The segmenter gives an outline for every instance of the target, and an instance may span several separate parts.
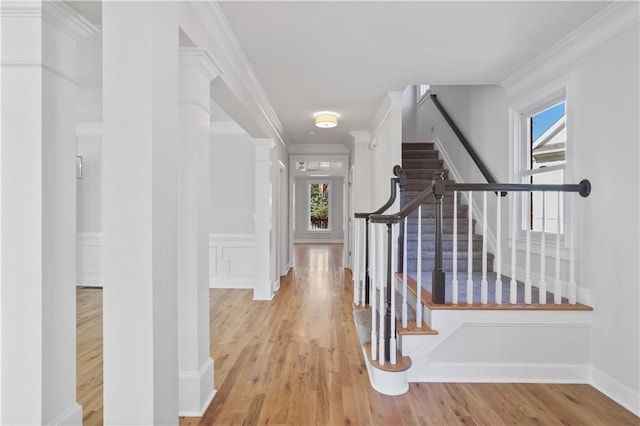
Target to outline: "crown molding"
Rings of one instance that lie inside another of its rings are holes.
[[[76,40],[88,37],[94,34],[100,33],[100,29],[95,26],[82,15],[69,6],[65,2],[53,1],[44,1],[42,4],[42,15],[45,20],[71,37]]]
[[[402,92],[388,92],[385,97],[382,104],[373,119],[370,127],[369,134],[374,136],[380,126],[381,126],[392,111],[397,110],[401,111],[402,105]]]
[[[235,122],[210,122],[210,135],[226,135],[230,136],[233,135],[244,136],[248,136],[247,132],[238,124]]]
[[[210,1],[204,2],[196,0],[191,0],[191,4],[209,33],[221,49],[224,57],[232,69],[234,77],[240,80],[242,87],[255,103],[261,117],[257,122],[263,121],[282,145],[286,148],[288,144],[286,140],[286,135],[280,122],[249,62],[240,44],[217,1]],[[251,107],[246,109],[250,111]]]
[[[180,67],[187,69],[194,69],[200,72],[210,81],[223,73],[220,67],[210,54],[208,53],[206,49],[194,47],[181,47],[179,53]]]
[[[638,21],[640,17],[640,7],[638,2],[615,1],[575,30],[522,68],[500,83],[503,87],[512,92],[517,92],[534,84],[569,64],[593,48],[619,33]]]
[[[100,33],[100,29],[71,7],[64,2],[58,1],[3,1],[0,4],[0,16],[12,18],[41,18],[74,39],[79,40],[87,37],[93,34]]]

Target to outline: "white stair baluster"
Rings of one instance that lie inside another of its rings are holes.
[[[369,249],[366,245],[366,228],[367,224],[363,219],[362,224],[363,233],[362,231],[362,240],[361,247],[364,248],[360,250],[360,255],[361,257],[360,262],[361,272],[360,276],[361,286],[361,293],[360,298],[362,307],[366,305],[366,274],[367,272],[365,268],[366,260],[366,254]]]
[[[530,192],[525,192],[522,195],[526,197],[525,202],[525,213],[526,217],[525,221],[526,225],[526,254],[525,283],[525,291],[524,298],[526,304],[531,304],[532,290],[532,283],[530,274],[531,272],[531,218],[530,202],[531,194]]]
[[[357,306],[360,304],[360,287],[361,285],[359,277],[360,276],[359,269],[359,243],[360,245],[359,236],[359,221],[355,218],[353,219],[354,229],[354,233],[353,260],[353,267],[352,271],[354,288],[354,297],[353,304]]]
[[[417,231],[418,235],[417,250],[417,287],[416,291],[417,295],[416,310],[416,327],[421,329],[422,323],[423,310],[421,301],[422,279],[422,233],[421,229],[422,215],[422,205],[419,205],[418,210],[418,224]]]
[[[560,212],[561,214],[561,192],[557,192],[557,203],[556,214],[557,218],[556,225],[556,242],[555,265],[555,275],[554,298],[554,304],[561,304],[562,295],[562,291],[560,277],[560,261],[561,229]]]
[[[487,269],[487,263],[488,259],[487,254],[487,193],[486,190],[483,194],[483,227],[482,250],[482,268],[481,291],[481,304],[487,304],[488,300],[488,292]]]
[[[577,286],[575,280],[575,247],[577,242],[576,233],[576,228],[575,224],[577,217],[575,210],[575,193],[569,193],[570,207],[568,216],[570,219],[570,260],[569,264],[570,268],[569,284],[568,289],[568,302],[571,304],[577,304]]]
[[[385,299],[384,295],[385,287],[385,269],[384,230],[381,224],[378,228],[379,235],[378,236],[378,253],[379,258],[378,267],[379,297],[379,335],[378,333],[379,345],[378,347],[379,351],[379,365],[383,366],[386,362],[385,355],[385,339],[384,341],[385,329],[384,317],[385,311]]]
[[[407,242],[408,236],[407,231],[408,217],[405,217],[403,224],[404,229],[403,248],[403,265],[402,269],[403,273],[402,289],[403,293],[402,306],[402,328],[406,329],[408,326],[408,316],[407,293],[407,278],[408,274],[407,257]]]
[[[391,283],[390,281],[391,289],[391,305],[390,312],[391,310],[390,327],[390,362],[392,365],[396,364],[396,291],[396,282],[397,262],[397,251],[390,253],[392,258]],[[397,227],[395,223],[392,227],[392,246],[397,243]]]
[[[512,204],[512,233],[511,268],[510,291],[510,304],[517,304],[517,292],[516,269],[516,256],[517,234],[518,229],[517,225],[519,222],[517,215],[518,193],[513,191]]]
[[[458,225],[457,202],[457,191],[454,191],[453,222],[453,260],[452,283],[452,304],[458,304],[458,281],[457,277],[458,271],[457,272],[458,242]]]
[[[496,254],[494,264],[496,267],[495,297],[495,304],[502,304],[502,291],[501,268],[501,263],[502,261],[501,254],[501,194],[502,193],[498,192],[497,199],[497,203],[496,236],[497,241]]]
[[[540,266],[540,273],[541,279],[539,283],[539,295],[538,300],[540,304],[546,304],[546,292],[547,288],[546,281],[546,207],[545,203],[546,199],[546,192],[542,192],[542,228],[541,243]]]
[[[377,328],[376,323],[377,319],[376,302],[377,293],[376,289],[377,277],[377,252],[376,239],[375,226],[370,225],[369,232],[370,230],[370,251],[369,249],[370,257],[370,298],[371,296],[370,305],[372,318],[371,339],[371,357],[373,361],[377,360]]]
[[[473,284],[472,273],[473,267],[472,263],[473,259],[473,253],[472,249],[473,243],[472,227],[473,217],[472,191],[468,191],[468,238],[467,245],[468,243],[467,256],[467,271],[468,275],[466,285],[466,301],[469,305],[473,303]]]

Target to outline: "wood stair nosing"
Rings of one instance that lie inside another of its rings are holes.
[[[402,143],[402,149],[405,150],[411,150],[418,149],[416,150],[431,149],[431,150],[435,149],[435,143],[433,142],[404,142],[406,143]]]
[[[373,360],[371,356],[371,343],[367,343],[363,345],[364,351],[372,367],[376,368],[383,371],[390,372],[399,372],[408,370],[412,364],[410,356],[403,356],[400,351],[396,351],[396,364],[391,364],[388,360],[381,366],[378,360]]]
[[[409,335],[435,335],[439,334],[438,331],[431,329],[427,324],[423,322],[422,327],[418,328],[416,321],[408,321],[407,325],[409,326],[406,329],[402,328],[402,321],[398,321],[396,328],[397,333],[402,336]]]
[[[545,304],[527,304],[521,303],[515,304],[505,303],[501,304],[493,303],[484,304],[480,303],[475,303],[471,304],[463,303],[454,304],[449,302],[444,304],[434,304],[431,293],[423,287],[421,290],[421,303],[431,310],[492,310],[511,311],[515,310],[538,311],[593,311],[592,307],[584,304],[578,303],[574,305],[566,303],[558,304],[549,303]],[[412,277],[407,276],[407,290],[417,297],[417,283]],[[404,274],[400,273],[396,273],[396,279],[402,280]]]

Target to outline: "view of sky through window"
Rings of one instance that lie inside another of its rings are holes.
[[[539,113],[533,116],[532,136],[533,140],[535,140],[553,125],[560,118],[565,115],[566,103],[563,102]]]

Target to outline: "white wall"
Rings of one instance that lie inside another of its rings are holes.
[[[248,135],[237,135],[212,134],[211,139],[211,145],[210,149],[211,161],[210,172],[211,204],[210,209],[211,213],[210,234],[252,234],[254,230],[253,216],[254,212],[254,147]],[[213,123],[214,129],[217,124]]]
[[[78,79],[79,83],[78,87],[77,122],[102,122],[102,36],[99,32],[84,39],[78,40]]]
[[[389,92],[385,97],[378,112],[371,125],[369,133],[373,150],[371,156],[374,173],[372,175],[372,185],[373,191],[372,196],[373,208],[376,209],[384,204],[389,199],[389,179],[393,177],[393,166],[401,164],[402,124],[402,116],[401,93],[397,92]]]
[[[581,230],[581,255],[578,272],[580,281],[592,291],[594,323],[592,329],[592,354],[593,380],[597,386],[619,399],[624,398],[627,407],[640,414],[640,326],[638,262],[640,258],[639,219],[639,198],[640,188],[638,166],[640,133],[638,128],[639,106],[639,27],[637,23],[623,33],[594,49],[569,67],[575,72],[575,159],[574,179],[589,178],[594,188],[591,196],[583,201],[583,220]]]
[[[80,123],[77,127],[77,155],[82,156],[82,179],[76,179],[77,199],[77,231],[76,266],[76,284],[86,286],[102,286],[102,149],[102,132],[101,123]]]
[[[568,81],[568,125],[573,139],[568,142],[567,182],[576,182],[583,178],[591,179],[593,193],[586,199],[579,199],[577,282],[591,297],[591,304],[594,308],[591,335],[590,363],[592,368],[591,383],[637,414],[640,410],[640,328],[638,261],[640,257],[639,230],[639,194],[640,186],[638,168],[640,132],[638,128],[639,104],[639,25],[635,24],[604,42],[584,51],[582,55],[551,57],[539,62],[506,84],[507,89],[495,86],[475,87],[432,87],[443,104],[500,182],[508,181],[513,163],[509,138],[509,107],[546,90],[560,81]],[[427,110],[432,108],[428,100],[418,111],[418,138],[428,140],[438,135],[463,179],[470,182],[483,182],[460,147],[450,141],[441,119]],[[503,228],[508,224],[507,211],[503,209]],[[509,252],[503,258],[508,261]]]

